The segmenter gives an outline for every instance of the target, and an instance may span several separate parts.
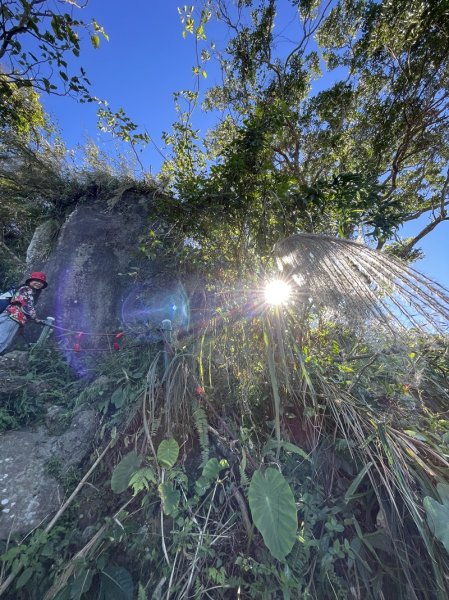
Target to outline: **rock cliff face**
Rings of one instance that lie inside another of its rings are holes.
[[[40,525],[42,521],[59,508],[62,502],[60,486],[55,478],[49,474],[50,464],[60,464],[64,472],[78,464],[86,455],[90,447],[97,428],[98,420],[94,410],[84,409],[76,414],[66,432],[59,436],[50,435],[43,425],[33,430],[13,431],[3,433],[0,442],[0,539],[6,539],[10,534],[25,533]]]
[[[53,316],[60,327],[85,332],[112,331],[121,325],[123,301],[136,289],[135,272],[144,285],[155,266],[138,257],[138,240],[149,227],[149,214],[152,203],[150,197],[138,194],[130,189],[123,189],[107,202],[94,198],[83,198],[60,227],[54,220],[41,224],[36,231],[27,253],[27,271],[45,270],[50,284],[38,300],[37,311],[40,317]],[[61,502],[58,482],[49,472],[48,463],[57,461],[64,471],[80,462],[87,454],[94,438],[97,426],[97,416],[94,410],[85,407],[73,417],[70,428],[59,435],[44,425],[19,431],[9,431],[0,435],[0,539],[7,538],[10,533],[24,533],[37,526],[46,517],[57,509]],[[3,384],[0,394],[0,403],[13,397],[20,398],[20,393],[36,394],[41,391],[27,375],[29,371],[27,352],[14,351],[0,357],[0,379]],[[25,330],[28,341],[34,341],[41,331],[40,325],[28,325]],[[82,374],[73,352],[66,352],[66,359]],[[105,338],[89,338],[84,344],[91,347],[105,342]],[[66,347],[70,348],[74,341],[69,336]],[[15,343],[23,346],[23,342],[18,338]],[[58,408],[49,406],[48,411]]]
[[[84,333],[81,350],[111,350],[109,339],[91,333],[117,332],[119,326],[126,330],[126,344],[135,344],[143,330],[145,343],[152,331],[147,322],[160,324],[163,319],[170,318],[176,326],[188,321],[188,301],[181,285],[168,276],[160,259],[152,262],[138,253],[139,239],[150,229],[151,196],[139,194],[131,189],[123,189],[107,202],[94,199],[83,199],[59,227],[54,220],[38,227],[27,254],[27,271],[44,270],[50,285],[41,294],[37,307],[38,317],[53,316],[61,329],[59,342],[65,359],[79,375],[90,375],[84,365],[92,363],[92,356],[103,356],[100,352],[90,355],[86,352],[75,353],[73,346],[78,331]],[[9,431],[0,435],[0,539],[7,538],[10,533],[25,533],[37,525],[60,506],[58,481],[50,474],[49,465],[58,463],[64,471],[79,464],[87,455],[95,437],[99,415],[90,407],[83,406],[73,417],[68,429],[59,434],[47,423],[20,431]],[[30,395],[46,391],[44,380],[38,388],[29,376],[28,352],[12,352],[0,357],[0,381],[4,383],[0,401],[17,397],[24,391]],[[41,330],[40,326],[31,324],[24,328],[29,341],[35,341]],[[49,423],[54,412],[60,409],[56,406],[46,406]],[[75,332],[66,335],[65,329]]]
[[[62,487],[52,474],[51,465],[58,467],[62,474],[68,473],[71,468],[77,466],[89,452],[98,427],[98,415],[95,410],[88,406],[83,406],[70,418],[70,423],[66,422],[64,408],[52,405],[46,407],[47,417],[37,427],[16,431],[8,431],[0,434],[0,540],[7,539],[10,534],[26,533],[38,525],[52,513],[58,509],[62,501]],[[27,376],[30,370],[28,352],[14,351],[0,357],[0,380],[2,384],[0,392],[0,405],[10,397],[15,396],[20,402],[21,392],[36,394],[43,390],[41,385],[36,385]]]
[[[61,326],[80,331],[107,331],[116,327],[120,320],[125,288],[132,283],[128,274],[135,271],[139,238],[149,226],[148,217],[151,201],[147,196],[137,194],[131,190],[126,190],[107,203],[94,200],[81,202],[64,222],[57,236],[52,226],[38,228],[30,247],[29,256],[29,270],[46,270],[49,286],[43,293],[39,301],[38,312],[41,317],[54,316]],[[49,235],[54,236],[53,249],[49,252]]]

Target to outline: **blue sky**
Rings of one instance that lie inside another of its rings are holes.
[[[109,36],[109,42],[101,39],[100,48],[96,50],[87,42],[81,52],[80,63],[85,68],[92,83],[92,94],[107,100],[112,111],[122,106],[131,119],[148,132],[158,146],[162,147],[161,135],[163,131],[169,131],[176,118],[173,96],[174,91],[193,89],[195,81],[192,71],[195,61],[195,51],[192,36],[182,37],[182,26],[178,10],[179,2],[172,0],[129,0],[125,11],[123,2],[98,0],[91,0],[86,10],[76,12],[86,20],[92,16],[102,25]],[[42,97],[44,105],[60,126],[64,141],[70,146],[93,138],[105,151],[110,151],[115,143],[96,129],[96,105],[79,104],[70,98]],[[157,173],[162,162],[160,155],[151,144],[141,155],[145,168]],[[212,118],[202,114],[200,126],[203,132],[212,124]],[[208,73],[208,78],[203,83],[208,86],[218,81],[219,72]],[[215,26],[214,40],[218,31]]]
[[[169,130],[176,117],[172,92],[194,88],[192,69],[195,63],[195,50],[192,36],[183,39],[178,7],[182,5],[176,0],[130,0],[126,3],[121,0],[91,0],[86,10],[75,12],[86,21],[93,16],[104,28],[109,36],[109,42],[101,40],[100,48],[96,50],[87,43],[81,53],[80,63],[84,66],[92,83],[92,93],[101,98],[107,99],[112,110],[123,107],[131,119],[147,130],[156,144],[162,148],[161,133]],[[42,96],[42,100],[46,109],[58,123],[63,140],[70,148],[92,139],[107,153],[112,152],[117,143],[97,130],[96,106],[79,103],[69,98],[47,97]],[[449,288],[449,222],[445,222],[422,241],[421,246],[427,257],[414,265],[418,269]],[[140,156],[145,168],[156,175],[163,159],[151,144]],[[226,40],[224,30],[210,23],[205,34],[215,41],[218,47],[224,47]],[[424,216],[417,221],[407,224],[400,234],[414,236],[428,223],[428,217]],[[213,115],[205,115],[198,112],[194,118],[194,124],[203,134],[213,123]],[[209,76],[200,84],[205,88],[219,82],[220,74],[211,61],[206,67]],[[287,18],[284,35],[291,38],[296,35],[292,25]]]

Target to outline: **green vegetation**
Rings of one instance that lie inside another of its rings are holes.
[[[104,411],[104,425],[96,442],[107,451],[87,486],[80,488],[67,512],[50,531],[40,530],[18,547],[12,540],[2,558],[7,574],[16,574],[9,592],[11,598],[122,598],[150,597],[155,589],[168,590],[175,598],[194,594],[198,597],[224,597],[239,590],[242,597],[351,598],[354,585],[365,597],[376,598],[381,593],[407,598],[411,591],[419,598],[444,598],[447,561],[445,522],[449,422],[445,417],[449,363],[441,352],[443,340],[430,335],[398,343],[360,338],[337,325],[302,320],[302,330],[296,312],[287,309],[249,321],[224,315],[225,324],[188,343],[175,342],[176,353],[166,373],[157,344],[147,358],[125,350],[97,367],[97,373],[108,373],[109,382],[102,395],[94,380],[73,403],[91,401]],[[274,438],[276,414],[271,389],[276,388],[280,403],[280,444]],[[93,521],[83,521],[84,532],[76,524],[86,505],[98,506]],[[266,359],[266,337],[273,346],[274,371]],[[104,402],[120,389],[123,403]],[[59,478],[59,464],[47,466]],[[278,327],[287,334],[278,337]]]
[[[449,439],[448,398],[449,356],[445,336],[414,327],[393,338],[368,321],[354,332],[347,315],[329,317],[325,307],[306,299],[279,308],[259,307],[261,280],[273,269],[273,244],[298,231],[356,238],[412,261],[419,241],[448,217],[448,8],[443,1],[380,2],[339,0],[331,5],[307,0],[287,2],[304,31],[287,54],[276,51],[276,0],[240,0],[232,11],[226,2],[210,0],[197,17],[187,6],[181,13],[186,35],[193,34],[204,63],[214,54],[207,46],[207,23],[216,16],[229,28],[231,39],[221,57],[224,85],[208,91],[204,108],[227,114],[202,141],[191,122],[199,90],[177,94],[179,120],[165,139],[174,149],[159,178],[165,189],[154,201],[154,216],[163,223],[138,245],[149,259],[164,258],[164,265],[186,282],[193,274],[201,283],[201,293],[192,298],[199,325],[186,332],[177,332],[166,369],[161,344],[150,343],[145,354],[126,348],[93,365],[91,382],[75,382],[63,362],[55,360],[51,348],[33,355],[31,379],[49,384],[33,398],[15,397],[0,409],[0,427],[4,430],[38,422],[46,402],[60,403],[69,412],[87,402],[96,407],[102,418],[92,456],[80,467],[78,485],[72,475],[65,478],[56,462],[46,467],[73,495],[63,513],[22,540],[10,539],[1,546],[0,594],[9,600],[141,600],[153,598],[359,599],[444,600],[448,597]],[[64,150],[52,143],[48,150],[8,125],[1,141],[7,155],[0,165],[0,217],[4,225],[2,247],[12,260],[1,276],[10,279],[14,263],[20,263],[36,222],[50,216],[58,222],[95,185],[107,202],[119,185],[133,180],[128,172],[110,171],[93,146],[86,169],[67,169]],[[427,212],[434,217],[428,227],[412,240],[396,240],[398,226]],[[331,87],[314,94],[311,86],[323,67],[337,74]],[[194,74],[204,77],[201,61]],[[43,167],[50,177],[37,178]],[[134,183],[145,194],[145,183]]]

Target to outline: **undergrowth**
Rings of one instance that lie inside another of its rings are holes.
[[[287,308],[236,316],[234,311],[220,310],[198,337],[178,336],[164,362],[163,347],[156,344],[145,353],[120,352],[97,365],[93,380],[69,400],[73,410],[86,402],[98,409],[102,420],[91,461],[100,460],[94,472],[78,491],[60,520],[49,529],[46,523],[23,541],[11,539],[1,558],[5,598],[41,600],[167,598],[345,599],[358,598],[442,599],[448,596],[449,546],[445,531],[449,510],[448,482],[449,424],[446,405],[449,362],[444,338],[412,332],[398,340],[348,329]],[[51,361],[40,357],[39,373],[47,369],[61,395],[81,384],[67,380],[64,389]],[[47,465],[57,477],[60,465]]]

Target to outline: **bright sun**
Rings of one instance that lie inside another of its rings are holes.
[[[283,304],[288,301],[291,293],[291,289],[288,283],[282,280],[272,280],[266,283],[265,290],[265,299],[268,304],[275,305],[279,305]]]

